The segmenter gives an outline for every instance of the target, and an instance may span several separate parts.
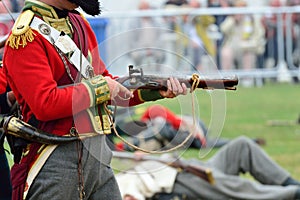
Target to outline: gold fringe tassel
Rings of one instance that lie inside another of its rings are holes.
[[[24,33],[20,35],[16,35],[12,34],[8,39],[8,43],[11,48],[16,49],[18,49],[20,45],[21,46],[24,48],[27,44],[28,42],[32,42],[34,40],[34,36],[36,35],[31,28],[27,28],[29,29]]]

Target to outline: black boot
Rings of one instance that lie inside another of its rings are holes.
[[[294,185],[299,185],[300,187],[300,182],[299,181],[292,178],[293,177],[288,177],[282,184],[283,186]]]

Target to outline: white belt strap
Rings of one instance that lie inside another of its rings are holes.
[[[46,23],[42,20],[37,17],[34,17],[31,23],[30,27],[36,30],[42,35],[53,45],[54,45],[59,49],[65,54],[71,53],[71,58],[70,56],[69,60],[76,68],[82,75],[85,79],[88,79],[90,75],[89,75],[90,70],[92,70],[92,66],[86,58],[79,49],[72,39],[67,35],[63,35],[57,30]]]

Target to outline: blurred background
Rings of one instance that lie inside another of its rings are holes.
[[[171,69],[181,73],[190,74],[196,71],[203,73],[216,73],[216,70],[224,74],[237,74],[241,80],[241,85],[248,87],[263,85],[266,80],[285,82],[298,82],[299,77],[300,53],[300,0],[265,0],[261,1],[239,0],[157,0],[153,1],[143,0],[125,0],[121,3],[113,0],[101,1],[102,15],[94,17],[87,16],[97,36],[103,60],[113,74],[120,75],[126,73],[129,64],[162,73],[167,72]],[[16,18],[23,3],[23,0],[2,0],[12,13],[12,16],[7,14],[7,9],[0,2],[0,38],[8,33],[12,25],[12,17]]]
[[[223,73],[236,74],[240,77],[242,86],[261,86],[267,80],[283,82],[298,82],[299,70],[299,48],[300,3],[296,0],[281,1],[277,0],[262,1],[222,0],[193,0],[185,1],[179,0],[167,1],[160,0],[152,1],[128,0],[119,4],[112,1],[101,1],[103,8],[103,12],[98,21],[99,35],[101,39],[100,47],[103,53],[103,58],[112,71],[118,74],[123,73],[129,63],[162,71],[169,67],[185,73],[191,73],[195,71],[206,73],[218,70]],[[101,32],[105,28],[105,33]]]

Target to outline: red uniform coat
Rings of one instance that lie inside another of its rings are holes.
[[[0,94],[2,94],[6,92],[7,83],[5,75],[3,71],[3,68],[0,68]]]
[[[34,116],[39,121],[38,128],[57,135],[64,135],[69,133],[71,127],[75,126],[80,133],[87,133],[94,132],[88,113],[85,111],[91,106],[91,101],[87,87],[83,83],[72,84],[72,79],[69,77],[64,63],[54,47],[40,34],[36,30],[24,29],[24,31],[28,31],[21,36],[17,34],[10,35],[5,50],[3,61],[3,66],[8,82],[12,89],[21,108],[24,122],[28,122]],[[74,41],[78,44],[78,35],[80,35],[83,53],[87,56],[87,50],[89,50],[91,61],[95,74],[100,74],[112,77],[108,72],[100,57],[98,50],[98,44],[94,33],[87,21],[83,20],[78,13],[69,14],[72,25],[75,31],[73,35]],[[22,199],[24,190],[27,190],[26,181],[27,174],[32,164],[37,157],[40,144],[32,143],[28,154],[22,158],[20,164],[15,163],[12,170],[13,199],[16,200]],[[129,101],[117,102],[125,105],[134,105],[144,102],[136,90],[135,97]],[[74,80],[79,75],[75,68],[69,64],[69,70]],[[23,24],[19,25],[17,20],[12,32],[16,29],[24,27]],[[26,19],[20,22],[31,22]],[[33,2],[26,1],[28,5]]]
[[[66,70],[63,61],[53,46],[40,34],[34,30],[34,40],[27,43],[25,47],[13,48],[6,46],[4,57],[4,69],[9,83],[21,107],[24,121],[28,121],[33,114],[40,122],[46,122],[51,124],[51,132],[58,135],[63,135],[68,134],[70,129],[73,125],[73,116],[76,116],[76,128],[81,132],[92,132],[93,130],[86,112],[90,105],[90,98],[86,87],[82,84],[73,85],[61,88],[58,85],[59,80],[66,75]],[[85,36],[88,41],[88,48],[92,55],[92,64],[96,74],[101,74],[105,76],[111,76],[108,72],[100,57],[98,50],[98,44],[94,33],[88,22],[84,20],[84,24],[80,24],[85,26]],[[130,101],[130,105],[135,105],[143,102],[139,97],[139,95],[135,94],[136,98]],[[46,129],[42,127],[40,129]]]

